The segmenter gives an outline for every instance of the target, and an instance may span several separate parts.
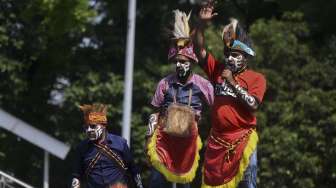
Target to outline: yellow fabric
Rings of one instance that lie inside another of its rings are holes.
[[[258,140],[258,136],[255,130],[254,129],[250,136],[247,144],[245,149],[244,150],[242,158],[240,162],[239,167],[237,174],[233,177],[233,179],[226,183],[222,185],[214,186],[206,185],[203,179],[201,188],[236,188],[242,179],[243,179],[244,173],[250,162],[250,157],[255,150],[257,145]]]
[[[154,168],[156,169],[164,175],[168,181],[178,183],[187,183],[191,182],[194,178],[196,174],[196,171],[198,166],[198,162],[200,158],[199,154],[199,150],[202,148],[202,144],[201,140],[199,136],[197,136],[197,146],[196,150],[197,150],[195,158],[192,166],[188,173],[181,174],[177,174],[172,172],[168,169],[167,169],[165,165],[161,163],[160,159],[156,151],[157,134],[158,130],[159,129],[156,129],[147,147],[148,147],[147,153],[149,157],[149,159]]]

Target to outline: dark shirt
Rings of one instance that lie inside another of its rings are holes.
[[[111,134],[107,134],[105,140],[103,144],[107,145],[111,150],[120,156],[128,168],[125,172],[116,161],[112,160],[105,155],[101,155],[101,157],[94,166],[89,173],[88,177],[86,177],[85,172],[89,164],[99,151],[93,143],[93,142],[87,139],[81,142],[77,147],[77,154],[74,162],[73,177],[77,178],[81,180],[86,179],[87,187],[90,188],[104,188],[108,185],[112,184],[116,182],[126,182],[130,181],[127,174],[135,177],[138,171],[133,163],[132,155],[125,139],[119,136]]]

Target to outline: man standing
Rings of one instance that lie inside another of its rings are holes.
[[[102,104],[94,104],[92,105],[84,105],[79,107],[83,111],[84,117],[84,126],[85,132],[88,138],[79,144],[76,151],[77,153],[74,163],[74,169],[72,175],[73,176],[72,183],[72,188],[79,188],[85,182],[87,188],[127,188],[132,178],[138,188],[143,188],[140,175],[137,170],[133,162],[132,156],[127,144],[126,140],[121,137],[108,133],[106,129],[107,123],[107,119],[106,115],[107,107]]]
[[[196,53],[200,60],[199,64],[206,73],[209,79],[215,87],[215,97],[211,115],[212,127],[208,140],[205,156],[202,187],[243,188],[256,188],[256,182],[257,164],[256,151],[258,136],[256,130],[256,118],[255,113],[262,101],[266,87],[266,81],[263,75],[249,69],[248,64],[249,59],[255,56],[255,52],[251,48],[251,44],[246,34],[235,19],[231,19],[231,23],[224,28],[222,35],[224,46],[224,54],[225,58],[224,62],[220,62],[210,53],[204,49],[204,27],[207,21],[217,14],[213,12],[213,1],[208,1],[206,5],[202,7],[199,13],[199,22],[196,31],[196,45],[197,49]]]
[[[194,178],[198,166],[199,154],[201,147],[201,141],[198,132],[197,124],[201,116],[201,112],[205,103],[211,106],[213,99],[213,89],[210,82],[198,75],[192,72],[192,67],[198,60],[194,52],[192,42],[190,39],[189,18],[190,14],[188,15],[178,10],[173,11],[175,17],[174,28],[171,32],[171,38],[172,44],[168,54],[168,59],[174,66],[175,72],[165,77],[159,82],[151,104],[157,113],[152,114],[149,121],[147,138],[148,136],[147,152],[150,162],[153,167],[150,179],[150,188],[172,188],[171,182],[176,183],[178,188],[190,188],[190,183]]]

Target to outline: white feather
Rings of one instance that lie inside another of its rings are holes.
[[[230,19],[230,23],[224,26],[222,33],[222,39],[224,39],[224,35],[227,31],[228,33],[229,27],[230,29],[231,25],[235,34],[238,23],[238,20],[234,18],[230,18],[229,21]]]
[[[175,16],[175,18],[174,29],[173,34],[176,39],[185,38],[189,38],[190,36],[190,32],[189,23],[188,23],[190,18],[191,12],[188,15],[188,16],[183,12],[179,10],[174,10],[173,12]]]
[[[233,26],[235,32],[236,32],[237,24],[238,24],[238,20],[235,18],[230,18],[230,21]]]

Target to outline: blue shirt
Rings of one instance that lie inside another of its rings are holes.
[[[202,77],[196,74],[192,74],[190,79],[184,84],[180,83],[177,79],[176,74],[171,74],[161,80],[158,85],[154,96],[153,97],[151,104],[156,107],[163,107],[166,109],[170,104],[174,102],[174,95],[176,98],[176,102],[181,104],[188,105],[189,99],[189,93],[191,89],[192,91],[190,105],[195,111],[197,115],[201,115],[200,114],[202,110],[202,105],[205,101],[208,105],[212,105],[214,96],[213,95],[213,88],[210,82]]]
[[[104,155],[101,155],[100,159],[96,163],[89,173],[88,177],[86,177],[85,172],[89,164],[99,151],[91,140],[86,139],[79,144],[77,148],[77,155],[74,162],[74,167],[72,175],[77,178],[81,180],[86,179],[87,185],[88,188],[104,188],[107,186],[116,182],[122,182],[127,183],[129,180],[124,170],[120,167],[118,163]],[[103,144],[107,145],[112,151],[120,156],[128,168],[127,173],[135,177],[138,172],[133,162],[132,156],[126,141],[125,139],[119,136],[111,134],[107,134],[105,140]]]

